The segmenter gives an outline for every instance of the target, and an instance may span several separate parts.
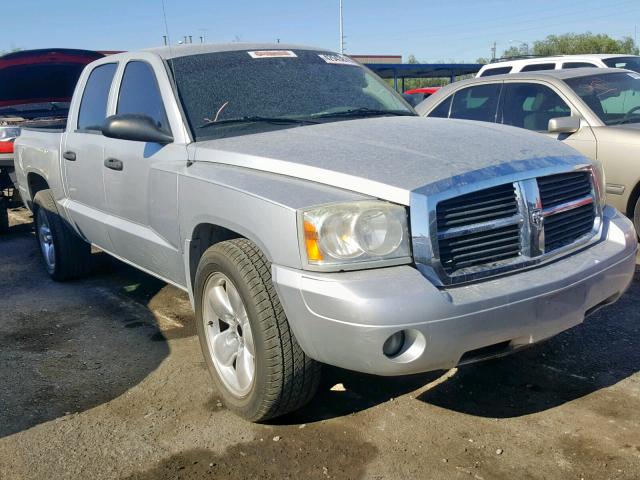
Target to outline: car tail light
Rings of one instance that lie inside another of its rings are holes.
[[[14,144],[13,140],[9,141],[6,141],[0,142],[0,154],[14,153]]]

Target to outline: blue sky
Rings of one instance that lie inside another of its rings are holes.
[[[521,41],[530,42],[554,33],[583,32],[606,33],[614,37],[633,36],[636,24],[640,30],[640,0],[583,0],[579,2],[487,0],[483,1],[453,0],[446,2],[401,2],[374,0],[344,0],[344,22],[347,54],[402,54],[406,58],[410,53],[424,61],[473,61],[480,56],[489,57],[491,43],[496,40],[498,53]],[[7,0],[2,2],[2,27],[0,31],[0,51],[16,47],[23,48],[67,47],[110,50],[128,50],[161,45],[164,29],[161,0],[110,0],[106,1],[72,0]],[[277,41],[299,43],[337,50],[339,46],[338,0],[295,1],[291,0],[165,0],[170,34],[174,43],[185,35],[192,35],[195,43],[201,34],[210,42],[245,41]]]

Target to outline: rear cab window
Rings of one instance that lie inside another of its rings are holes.
[[[108,100],[112,82],[117,68],[117,63],[109,63],[97,66],[91,72],[85,85],[79,110],[77,124],[77,129],[82,132],[100,132],[106,117]]]
[[[554,70],[555,68],[555,63],[541,63],[537,64],[531,64],[523,66],[521,70],[519,71],[524,72],[533,71]]]

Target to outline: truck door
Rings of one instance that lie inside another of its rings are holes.
[[[107,227],[109,237],[113,246],[113,253],[155,274],[180,285],[184,285],[184,266],[180,250],[180,243],[177,214],[177,170],[186,168],[186,145],[169,144],[165,145],[136,141],[113,139],[106,139],[103,173],[107,206],[111,218]],[[164,106],[164,102],[153,67],[147,61],[133,60],[125,64],[117,99],[116,114],[142,114],[151,117],[160,128],[171,134],[171,128]]]
[[[117,63],[105,63],[97,66],[90,72],[83,89],[78,90],[82,95],[77,115],[72,115],[68,125],[64,143],[61,147],[63,168],[70,201],[65,205],[70,216],[87,240],[109,251],[110,247],[104,222],[106,215],[105,195],[102,176],[104,158],[103,153],[106,139],[100,131],[106,117],[109,98]]]

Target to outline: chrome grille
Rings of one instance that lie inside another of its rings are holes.
[[[589,242],[594,236],[599,227],[600,209],[597,202],[590,169],[585,168],[573,172],[549,175],[507,183],[435,202],[435,208],[430,214],[432,232],[437,234],[437,243],[433,244],[433,260],[431,264],[444,284],[458,283],[479,278],[541,262],[551,257]],[[418,250],[421,244],[414,245]]]

